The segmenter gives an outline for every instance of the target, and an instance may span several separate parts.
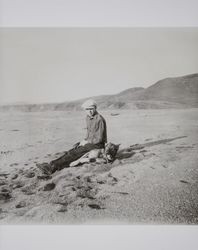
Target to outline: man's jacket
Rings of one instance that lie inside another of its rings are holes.
[[[101,115],[98,113],[96,113],[93,117],[87,116],[86,118],[87,130],[87,134],[85,140],[86,140],[90,143],[95,144],[101,144],[104,146],[107,141],[107,131],[106,122],[102,115]]]

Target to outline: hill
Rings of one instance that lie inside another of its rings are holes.
[[[147,88],[139,97],[140,100],[161,100],[190,105],[196,104],[198,100],[198,74],[191,74],[193,75],[189,75],[181,77],[173,78],[169,78],[159,81],[153,85]]]
[[[161,80],[147,88],[131,88],[114,95],[105,95],[90,97],[96,100],[100,109],[152,109],[175,108],[187,108],[198,107],[198,74],[190,74],[192,75],[181,76],[183,77],[168,78]],[[0,111],[16,110],[21,111],[44,111],[49,110],[53,111],[72,110],[80,110],[81,106],[85,99],[82,99],[74,101],[60,103],[40,104],[30,104],[8,105],[0,106]]]

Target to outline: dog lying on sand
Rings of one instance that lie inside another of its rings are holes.
[[[92,150],[84,155],[80,158],[77,160],[70,163],[70,167],[74,167],[80,165],[84,163],[94,162],[99,163],[106,163],[113,162],[115,159],[115,157],[119,148],[120,144],[117,144],[117,145],[110,142],[105,144],[105,148],[103,149],[96,149]]]

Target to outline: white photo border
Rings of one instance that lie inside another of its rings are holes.
[[[198,27],[198,17],[197,13],[198,5],[198,0],[121,0],[23,0],[0,0],[0,26],[3,27],[100,27]],[[48,226],[38,225],[0,225],[0,249],[5,250],[18,249],[22,250],[45,249],[70,249],[104,249],[113,250],[122,249],[126,250],[130,249],[141,250],[145,249],[160,250],[172,249],[176,250],[197,249],[198,245],[197,234],[198,236],[198,226],[170,226],[134,225],[130,226],[106,225],[56,226],[52,225]]]

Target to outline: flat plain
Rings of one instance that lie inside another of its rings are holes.
[[[198,109],[194,109],[169,109],[147,110],[113,110],[98,111],[106,118],[108,131],[108,141],[121,144],[116,160],[111,164],[101,164],[92,163],[73,168],[67,168],[55,173],[49,178],[44,178],[36,167],[36,163],[48,162],[60,156],[74,144],[83,138],[86,132],[85,117],[84,113],[76,111],[22,112],[0,112],[0,224],[7,224],[198,224]]]

